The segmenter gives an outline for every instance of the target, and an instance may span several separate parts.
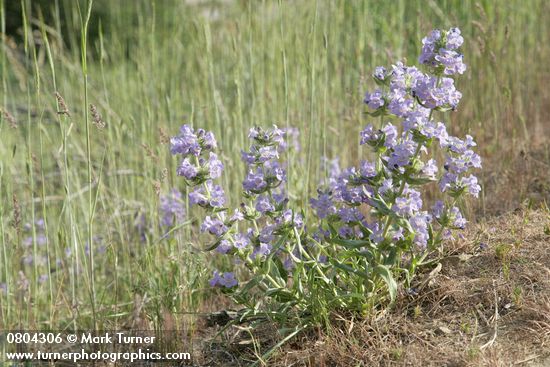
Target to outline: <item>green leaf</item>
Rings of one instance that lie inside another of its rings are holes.
[[[211,251],[217,248],[221,243],[221,239],[220,239],[217,241],[212,245],[204,249],[203,251]]]
[[[408,184],[417,186],[426,184],[432,182],[436,181],[436,180],[431,178],[425,177],[408,177],[407,176],[406,181]]]
[[[398,258],[397,255],[397,249],[395,246],[390,248],[389,254],[384,261],[384,264],[390,266],[396,264]]]
[[[271,288],[266,291],[266,296],[271,297],[272,297],[278,301],[283,303],[292,301],[294,298],[293,294],[289,291],[285,289],[279,288]]]
[[[278,273],[276,275],[286,284],[288,277],[288,273],[279,257],[274,257],[273,260],[276,266],[275,270],[276,269]]]
[[[331,240],[330,238],[330,242],[349,248],[355,249],[363,247],[368,246],[370,247],[371,243],[370,241],[362,240],[345,240],[336,238],[332,238]]]
[[[382,116],[387,114],[387,112],[384,108],[380,108],[372,112],[368,112],[367,110],[366,114],[368,114],[370,116],[375,117]]]
[[[374,258],[374,256],[371,251],[367,250],[363,250],[361,251],[357,251],[353,253],[353,255],[366,258],[367,260],[372,261]]]
[[[390,270],[387,266],[382,265],[378,265],[373,268],[374,272],[382,278],[388,287],[388,289],[390,296],[391,302],[395,301],[395,300],[397,293],[397,284]]]
[[[359,269],[357,269],[353,267],[339,262],[331,259],[331,263],[336,267],[342,270],[344,270],[348,273],[354,274],[358,275],[367,280],[371,280],[371,277],[369,273]]]

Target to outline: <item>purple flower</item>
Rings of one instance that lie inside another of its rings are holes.
[[[398,132],[395,126],[388,122],[383,128],[379,130],[375,130],[371,124],[367,125],[361,133],[361,139],[360,144],[363,145],[368,143],[372,145],[376,145],[380,139],[384,138],[384,146],[391,148],[395,144]]]
[[[432,212],[434,217],[438,219],[441,219],[445,212],[445,205],[443,201],[439,200],[435,202],[432,208]]]
[[[260,245],[254,249],[251,255],[250,256],[252,260],[256,259],[258,257],[264,257],[270,254],[272,249],[272,246],[268,244],[264,243],[260,243]]]
[[[222,173],[224,166],[215,153],[211,152],[210,151],[208,166],[209,166],[210,178],[214,179],[220,177]]]
[[[170,138],[171,148],[171,154],[181,154],[185,155],[190,154],[197,156],[199,155],[201,151],[198,139],[191,127],[187,125],[183,125],[180,129],[180,133],[178,136]]]
[[[363,214],[359,211],[359,209],[355,207],[350,208],[342,207],[338,212],[338,214],[342,221],[346,223],[354,222],[358,222],[364,219],[364,218]]]
[[[397,229],[397,230],[393,232],[392,236],[392,240],[395,241],[403,240],[404,238],[403,232],[404,232],[403,228],[401,227]]]
[[[274,237],[273,232],[276,228],[276,226],[274,225],[266,225],[261,229],[259,237],[259,240],[264,243],[268,243],[272,241],[273,241]]]
[[[276,186],[282,182],[286,180],[286,172],[278,161],[269,161],[264,164],[265,174],[267,180],[272,182],[272,186]]]
[[[343,238],[352,238],[354,235],[354,231],[352,227],[346,225],[339,227],[338,232],[339,236]]]
[[[375,130],[373,126],[369,123],[361,132],[361,139],[360,144],[363,145],[367,143],[374,142],[375,142],[379,139],[381,135],[379,130]]]
[[[198,168],[190,162],[189,158],[185,158],[177,169],[177,174],[184,177],[188,179],[192,179],[196,177],[198,173]]]
[[[421,54],[419,60],[420,63],[435,67],[443,66],[443,72],[448,75],[461,74],[465,71],[466,66],[462,61],[462,55],[455,51],[462,45],[463,39],[458,28],[452,28],[448,31],[442,32],[439,30],[435,30],[430,33],[430,35],[422,40],[423,45]]]
[[[465,152],[469,149],[477,145],[473,139],[470,135],[466,135],[466,139],[462,140],[456,137],[449,137],[441,146],[448,149],[452,152],[461,154]]]
[[[241,151],[241,157],[242,161],[246,163],[247,165],[251,165],[255,163],[256,159],[255,155],[253,153],[244,151]]]
[[[273,199],[274,204],[279,205],[285,205],[288,200],[286,193],[282,187],[281,188],[280,186],[279,191],[280,192],[274,191],[271,192],[272,196],[272,201]]]
[[[403,121],[404,131],[415,130],[420,130],[424,127],[429,124],[428,116],[429,116],[426,109],[422,108],[422,109],[415,110],[407,113]]]
[[[449,75],[459,74],[463,74],[466,69],[466,65],[463,62],[463,55],[458,53],[454,51],[441,48],[438,55],[435,56],[435,60],[442,64],[444,67],[444,74]]]
[[[228,228],[224,223],[223,221],[217,218],[211,218],[210,216],[206,216],[205,220],[204,221],[201,226],[201,232],[208,232],[213,235],[220,237],[224,235],[228,230]]]
[[[45,228],[45,222],[43,218],[40,218],[35,221],[35,223],[36,227],[40,230],[44,230]]]
[[[381,107],[385,104],[384,98],[382,91],[379,89],[372,93],[366,93],[364,100],[364,103],[368,105],[369,108],[373,109],[377,109]]]
[[[459,28],[452,28],[447,32],[446,39],[446,47],[447,49],[454,50],[460,47],[463,43],[463,37],[461,36],[461,32]]]
[[[447,173],[444,173],[439,182],[439,187],[441,191],[442,192],[448,191],[447,190],[447,189],[457,185],[456,184],[458,179],[458,175],[449,172],[445,172]]]
[[[300,133],[298,129],[294,127],[290,127],[283,129],[283,130],[290,140],[291,138],[291,144],[287,143],[283,139],[279,147],[281,151],[287,150],[290,145],[297,153],[301,150],[301,145],[299,139]]]
[[[235,248],[239,249],[243,249],[247,247],[250,243],[250,241],[248,237],[240,233],[239,233],[235,235],[234,246]]]
[[[399,94],[395,94],[390,97],[391,101],[388,106],[389,111],[393,114],[399,117],[403,117],[410,113],[413,109],[414,105],[414,101],[409,98],[405,98]]]
[[[375,165],[373,163],[366,161],[362,161],[360,167],[360,172],[361,176],[367,178],[371,178],[375,176],[377,174]]]
[[[456,90],[453,79],[449,78],[441,78],[438,83],[438,80],[435,76],[425,75],[422,77],[417,79],[413,89],[414,95],[419,98],[423,105],[431,109],[443,106],[449,106],[454,109],[458,104],[462,96],[460,92]]]
[[[271,212],[275,211],[275,207],[271,202],[268,196],[266,195],[261,195],[256,199],[256,203],[255,206],[256,210],[263,214],[268,213],[266,212]]]
[[[384,81],[386,77],[386,70],[383,66],[379,66],[375,68],[373,75],[374,78],[380,81]]]
[[[421,247],[425,247],[429,238],[428,225],[431,221],[431,216],[426,212],[419,212],[409,219],[411,226],[414,231],[415,235],[414,239],[414,243]]]
[[[260,168],[255,171],[257,172],[249,171],[243,183],[243,187],[245,191],[252,193],[258,193],[263,191],[267,187],[267,183],[264,176],[263,172]]]
[[[294,269],[295,265],[293,260],[291,257],[287,257],[283,262],[283,266],[285,270],[290,271],[293,269]]]
[[[436,164],[437,163],[434,159],[430,159],[423,167],[421,171],[423,175],[424,175],[430,178],[434,178],[438,171],[438,168]]]
[[[481,160],[480,156],[475,153],[471,150],[466,150],[465,152],[457,156],[450,155],[446,157],[445,169],[449,171],[457,174],[466,172],[469,168],[481,168]]]
[[[264,163],[271,160],[277,159],[279,158],[279,154],[276,147],[274,146],[264,146],[266,147],[261,147],[258,149],[258,153],[256,159],[258,163]]]
[[[393,125],[391,123],[387,123],[382,130],[382,131],[385,135],[385,140],[384,145],[389,148],[391,148],[395,145],[398,134],[397,128]]]
[[[477,198],[481,189],[480,185],[478,183],[477,177],[473,175],[471,175],[467,177],[463,177],[461,181],[461,186],[465,188],[472,195]]]
[[[392,191],[393,189],[393,183],[391,179],[384,179],[382,182],[381,186],[379,187],[378,192],[382,195],[386,194],[388,191]]]
[[[312,236],[316,241],[320,242],[326,239],[330,238],[330,231],[326,230],[325,229],[324,231],[322,227],[318,227],[316,231],[314,232]]]
[[[365,192],[361,186],[349,187],[342,184],[339,188],[342,199],[347,202],[353,204],[358,204],[369,201]]]
[[[212,132],[203,130],[204,129],[198,129],[197,132],[197,136],[203,148],[209,150],[213,150],[217,148],[217,143],[214,135]]]
[[[220,185],[214,185],[210,180],[205,183],[206,187],[202,186],[197,189],[189,194],[189,200],[192,205],[198,205],[202,207],[208,207],[221,208],[225,203],[225,194],[223,190]]]
[[[189,200],[191,205],[198,205],[202,207],[207,207],[209,204],[209,202],[204,189],[203,187],[199,187],[198,189],[189,193]]]
[[[230,221],[240,221],[244,220],[244,216],[242,212],[238,209],[236,209],[235,208],[234,213],[230,218]]]
[[[328,173],[329,181],[329,187],[331,183],[334,183],[337,178],[341,173],[341,170],[339,162],[339,158],[337,157],[333,159],[328,159],[328,158],[324,156],[322,157],[321,158],[321,163],[322,169]]]
[[[417,148],[417,143],[411,140],[407,139],[394,146],[392,151],[387,161],[390,168],[394,169],[398,169],[408,165],[415,152]]]
[[[301,215],[296,213],[291,209],[286,209],[282,214],[282,215],[276,218],[275,221],[278,225],[287,225],[291,224],[295,227],[299,229],[303,227],[303,219]]]
[[[278,145],[283,144],[284,142],[284,138],[286,134],[285,130],[280,129],[275,125],[274,124],[272,129],[267,132],[270,136],[271,141]]]
[[[225,254],[231,250],[233,246],[231,244],[228,240],[224,239],[220,241],[220,243],[216,249],[217,252],[223,254]]]
[[[391,94],[396,98],[404,98],[407,94],[407,90],[413,86],[417,78],[418,78],[424,74],[414,66],[410,67],[406,66],[401,62],[397,62],[396,64],[392,66],[392,76],[391,80],[390,85]]]
[[[213,274],[213,278],[211,279],[209,283],[211,287],[221,287],[230,288],[234,287],[238,285],[238,281],[235,278],[235,276],[233,272],[224,272],[223,274],[215,270]]]
[[[459,228],[463,229],[466,226],[467,222],[465,218],[463,218],[462,214],[459,209],[459,208],[455,206],[456,207],[451,208],[450,212],[449,214],[453,221],[453,226]]]
[[[169,193],[165,195],[161,195],[160,200],[161,224],[162,226],[169,227],[182,222],[185,216],[185,205],[182,196],[181,192],[174,188]]]
[[[377,222],[371,224],[367,227],[373,232],[369,235],[369,239],[374,243],[377,244],[381,243],[384,239],[383,234],[384,230],[384,226]]]
[[[420,192],[413,189],[406,188],[404,191],[402,196],[396,198],[395,203],[392,207],[392,210],[399,215],[404,216],[412,216],[422,208],[422,201]]]
[[[262,132],[261,128],[256,126],[257,127],[250,128],[249,131],[248,138],[251,139],[257,139],[261,135],[263,140],[267,140],[267,136],[266,134],[262,134]]]
[[[449,137],[445,125],[439,121],[437,124],[432,121],[426,121],[415,120],[417,121],[410,120],[411,123],[410,128],[415,130],[422,134],[425,137],[429,139],[434,138],[438,140],[442,146],[446,145]]]
[[[336,208],[329,193],[324,193],[319,190],[317,199],[311,198],[310,201],[311,207],[315,210],[316,214],[319,219],[323,219],[327,217],[336,213]]]
[[[437,43],[441,40],[441,30],[433,30],[428,36],[422,39],[422,51],[418,61],[422,64],[428,64],[433,63],[433,59],[435,55]]]

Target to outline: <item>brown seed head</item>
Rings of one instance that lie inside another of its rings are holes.
[[[164,182],[168,174],[168,172],[167,168],[164,168],[161,173],[160,181],[163,182]]]
[[[149,146],[144,143],[141,144],[141,145],[144,149],[146,153],[147,156],[152,159],[156,162],[158,162],[158,157]]]
[[[71,115],[63,97],[57,92],[55,92],[55,96],[58,104],[58,114],[64,114],[70,117]]]
[[[2,114],[5,120],[7,121],[11,128],[16,129],[17,127],[17,123],[15,119],[7,110],[1,109],[0,108],[0,112],[2,112]]]
[[[159,196],[160,194],[161,188],[161,184],[160,182],[155,180],[154,182],[153,180],[153,188],[156,195]]]
[[[19,236],[21,232],[21,208],[19,202],[15,193],[14,193],[12,198],[13,202],[13,220],[12,224],[16,231]]]
[[[170,139],[168,135],[162,127],[159,128],[160,142],[162,144],[168,144],[170,141]]]
[[[92,121],[94,124],[98,129],[102,129],[105,128],[106,125],[98,111],[96,106],[92,104],[90,104],[90,109],[92,116]]]

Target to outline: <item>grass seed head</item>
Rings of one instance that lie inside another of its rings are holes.
[[[12,224],[16,231],[19,236],[21,232],[21,208],[19,202],[15,193],[14,193],[12,198],[13,202],[13,220]]]
[[[6,110],[2,109],[0,109],[1,114],[2,112],[3,117],[8,123],[12,129],[17,129],[18,125],[17,126],[17,122],[12,114]]]
[[[90,109],[92,116],[92,121],[95,126],[99,129],[104,129],[106,125],[98,111],[96,106],[92,104],[90,104]]]
[[[71,115],[64,99],[60,94],[59,92],[55,92],[55,96],[58,104],[58,114],[64,114],[70,117]]]

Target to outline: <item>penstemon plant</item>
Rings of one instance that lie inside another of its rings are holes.
[[[398,62],[389,69],[377,66],[372,77],[379,88],[364,97],[370,116],[381,118],[380,126],[369,125],[361,132],[360,143],[371,148],[374,159],[361,161],[359,166],[341,170],[336,162],[332,162],[328,179],[319,186],[316,197],[309,199],[314,215],[304,219],[304,210],[293,208],[286,193],[286,165],[281,158],[289,147],[285,141],[286,131],[275,126],[270,129],[252,128],[249,133],[251,144],[248,151],[242,152],[242,159],[247,166],[247,173],[242,185],[243,203],[232,212],[225,205],[225,192],[215,181],[221,177],[224,167],[215,152],[217,144],[212,132],[183,125],[179,134],[171,139],[171,153],[183,156],[177,172],[191,188],[189,203],[203,208],[208,212],[199,230],[214,237],[213,244],[207,249],[234,258],[232,271],[215,271],[209,285],[221,289],[245,308],[242,317],[261,316],[283,323],[294,317],[303,324],[318,325],[326,322],[331,311],[367,312],[383,302],[395,300],[399,286],[408,287],[418,267],[427,263],[427,257],[438,252],[442,241],[451,237],[453,229],[462,229],[467,223],[456,204],[465,195],[479,196],[480,188],[476,177],[468,173],[473,168],[481,168],[481,158],[471,149],[476,145],[471,136],[460,139],[449,135],[445,125],[433,116],[457,109],[461,94],[455,87],[453,76],[464,73],[466,67],[458,50],[464,40],[456,27],[446,31],[434,30],[425,38],[419,60],[425,71]],[[435,182],[444,196],[428,209],[422,194]],[[438,147],[444,154],[444,161],[438,160],[433,151]],[[384,120],[401,121],[396,125]]]

